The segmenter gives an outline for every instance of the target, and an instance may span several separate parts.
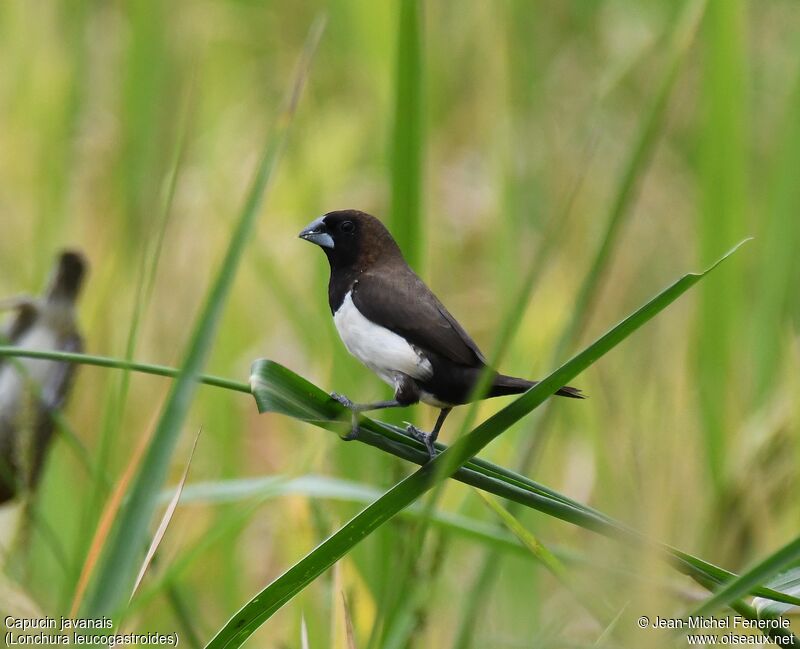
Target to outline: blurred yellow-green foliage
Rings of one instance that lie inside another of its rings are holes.
[[[580,334],[557,359],[553,353],[604,234],[638,139],[674,57],[671,37],[684,3],[654,0],[500,0],[421,3],[420,130],[409,143],[423,163],[419,233],[406,243],[418,271],[487,352],[531,262],[542,261],[538,283],[501,368],[516,375],[542,376],[683,272],[700,268],[748,235],[756,238],[713,277],[576,380],[590,400],[554,404],[550,418],[524,420],[487,449],[486,458],[512,468],[533,435],[543,440],[528,475],[658,538],[737,572],[788,541],[798,530],[798,317],[800,313],[800,6],[793,0],[710,0],[667,99],[652,155],[633,163],[636,184]],[[284,155],[235,282],[207,369],[243,381],[254,357],[272,357],[322,386],[364,401],[387,394],[385,386],[346,354],[335,333],[326,302],[327,265],[320,252],[295,237],[304,224],[328,210],[355,206],[400,225],[403,214],[391,216],[393,134],[407,116],[396,108],[399,2],[225,0],[9,1],[0,3],[0,295],[39,291],[56,251],[70,245],[86,251],[92,270],[79,311],[89,353],[124,357],[146,257],[158,239],[168,181],[180,139],[186,141],[153,290],[144,305],[133,357],[176,366],[229,234],[309,25],[321,10],[329,18]],[[211,538],[167,590],[163,584],[125,618],[125,629],[182,631],[172,597],[177,591],[198,637],[206,640],[245,600],[358,510],[355,504],[291,495],[267,501],[179,507],[143,590],[158,583],[158,575]],[[348,594],[358,647],[366,647],[408,551],[418,555],[413,617],[395,640],[369,646],[450,646],[462,625],[462,606],[488,548],[456,535],[445,545],[435,529],[420,548],[409,520],[391,522],[275,616],[251,641],[257,647],[299,647],[302,616],[313,647],[345,646],[339,589]],[[386,488],[410,469],[368,448],[275,415],[258,416],[248,396],[204,387],[198,392],[172,471],[178,480],[197,428],[203,428],[188,482],[259,476],[321,474]],[[66,442],[55,442],[40,495],[40,511],[54,538],[33,532],[26,561],[6,568],[43,612],[65,615],[108,489],[99,490]],[[522,556],[504,556],[496,583],[482,598],[474,647],[590,646],[602,632],[559,584]],[[656,561],[536,513],[520,517],[547,544],[589,559],[578,568],[583,590],[628,614],[680,615],[700,592]],[[132,374],[126,399],[118,371],[83,367],[65,415],[91,455],[116,482],[155,420],[169,385],[166,379]],[[491,524],[495,518],[465,486],[450,484],[439,506]],[[632,646],[672,646],[669,637],[643,636],[624,617],[621,632]],[[434,411],[422,406],[391,417],[432,424]],[[455,414],[442,437],[452,441],[462,414]],[[602,570],[602,566],[638,572],[646,581]],[[481,405],[482,417],[504,404],[499,400]]]

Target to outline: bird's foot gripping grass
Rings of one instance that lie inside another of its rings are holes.
[[[352,402],[349,398],[334,392],[330,397],[351,411],[351,421],[352,425],[350,433],[343,437],[344,440],[352,440],[358,438],[359,432],[358,415],[362,412],[384,409],[389,408],[402,407],[409,404],[402,403],[396,399],[375,402],[371,403],[361,404]]]
[[[410,436],[418,441],[422,442],[425,446],[431,459],[435,458],[436,452],[434,444],[436,437],[433,433],[426,432],[407,422],[406,431]]]
[[[333,392],[329,396],[346,408],[351,412],[351,431],[341,438],[345,441],[349,441],[357,439],[359,435],[359,430],[358,415],[360,411],[357,404],[353,403],[350,399],[343,395]]]
[[[350,432],[341,437],[344,441],[350,441],[358,438],[360,429],[358,419],[360,412],[400,406],[398,402],[394,400],[367,404],[361,404],[355,403],[347,397],[335,392],[330,393],[331,398],[349,410],[351,414],[351,428]],[[443,421],[450,409],[445,409],[441,414],[433,431],[428,433],[407,422],[406,431],[408,435],[424,444],[431,459],[435,457],[436,451],[434,444]]]
[[[332,398],[346,408],[352,411],[357,409],[355,403],[345,396],[335,392],[330,393],[331,398]]]

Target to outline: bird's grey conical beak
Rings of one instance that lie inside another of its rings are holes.
[[[328,232],[325,224],[323,221],[323,216],[308,225],[305,229],[300,232],[299,237],[300,238],[325,248],[334,249],[334,240]]]

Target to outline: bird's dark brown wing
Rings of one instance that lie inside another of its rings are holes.
[[[482,366],[487,362],[477,345],[433,293],[416,274],[403,264],[371,270],[360,275],[353,289],[352,297],[354,305],[367,319],[400,335],[419,348],[433,352],[456,363],[467,366]]]

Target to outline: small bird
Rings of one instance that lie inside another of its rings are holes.
[[[10,500],[23,488],[32,489],[36,486],[54,428],[53,413],[64,405],[71,386],[75,365],[53,360],[0,358],[0,504]],[[83,255],[74,251],[63,251],[58,258],[46,290],[40,298],[25,297],[6,300],[3,306],[16,310],[16,315],[0,335],[0,343],[30,349],[81,352],[84,345],[76,324],[75,304],[81,289],[87,265]]]
[[[320,246],[327,256],[331,270],[328,291],[329,304],[337,331],[349,352],[394,389],[394,399],[360,405],[335,392],[330,396],[352,411],[352,429],[345,439],[355,439],[358,434],[358,413],[367,411],[412,405],[420,401],[441,409],[432,432],[425,432],[409,424],[406,431],[425,445],[431,458],[435,456],[434,443],[446,418],[454,406],[464,404],[474,397],[473,391],[488,362],[476,344],[434,294],[407,264],[397,244],[385,226],[375,217],[357,210],[331,211],[309,224],[298,237]],[[491,369],[491,382],[485,398],[523,393],[537,382],[501,374]],[[573,398],[584,398],[580,390],[567,386],[559,389],[555,394]]]

